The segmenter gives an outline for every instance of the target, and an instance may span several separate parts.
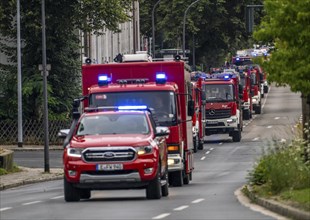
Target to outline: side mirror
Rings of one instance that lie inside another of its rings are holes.
[[[243,94],[239,94],[239,99],[243,99]]]
[[[206,101],[206,93],[203,91],[202,90],[201,97],[202,101]]]
[[[188,116],[193,116],[194,112],[195,114],[194,101],[193,100],[189,100],[188,103],[188,110],[187,108],[188,112]]]
[[[158,126],[157,128],[156,126],[156,132],[155,136],[158,137],[168,136],[170,133],[169,127]]]
[[[70,129],[62,129],[58,132],[57,136],[62,139],[64,139],[68,136]]]
[[[251,89],[250,94],[252,98],[254,95],[254,90]]]
[[[73,119],[79,120],[77,119],[79,119],[81,115],[80,112],[77,111],[72,113],[74,114],[72,115]]]
[[[239,89],[239,93],[243,94],[241,93],[243,93],[243,89],[244,89],[243,85],[239,84],[239,88],[237,89]]]

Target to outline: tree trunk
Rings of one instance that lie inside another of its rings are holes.
[[[305,150],[304,155],[305,153],[305,159],[307,162],[310,158],[309,157],[309,152],[310,136],[310,131],[309,133],[310,127],[310,94],[306,95],[302,94],[301,99],[302,97],[302,122],[303,134],[303,138],[306,142],[305,146]]]

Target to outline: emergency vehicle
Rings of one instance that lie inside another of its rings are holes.
[[[98,64],[86,64],[82,66],[82,78],[83,94],[86,98],[84,102],[84,107],[89,106],[107,106],[130,105],[146,105],[150,108],[154,108],[158,123],[162,126],[168,126],[171,134],[167,140],[168,148],[168,158],[169,184],[175,186],[181,186],[189,183],[192,178],[192,173],[194,168],[193,161],[193,154],[192,117],[194,113],[194,104],[192,98],[192,85],[190,79],[190,72],[186,70],[184,62],[177,56],[175,60],[150,62],[149,57],[145,54],[136,54],[136,56],[132,55],[129,56],[123,55],[120,63]],[[130,124],[127,128],[130,129]]]
[[[239,75],[230,73],[221,73],[209,75],[202,83],[202,88],[206,95],[205,116],[206,117],[205,134],[208,136],[214,134],[229,134],[234,142],[240,142],[241,138],[241,133],[243,126],[241,106],[241,100],[243,89],[239,82]]]
[[[119,106],[117,107],[106,107],[86,108],[84,113],[80,116],[79,112],[74,112],[74,119],[73,126],[70,131],[66,136],[64,154],[63,152],[64,175],[64,197],[65,201],[77,201],[91,198],[91,190],[116,189],[137,189],[146,188],[146,199],[159,199],[163,196],[168,196],[168,169],[166,137],[170,134],[168,127],[159,127],[146,106]],[[126,129],[129,123],[131,129]]]
[[[193,120],[193,134],[194,152],[197,152],[197,150],[202,150],[203,148],[205,132],[205,94],[202,90],[202,77],[200,76],[198,77],[192,77],[193,91],[193,97],[195,108],[195,113],[192,118]]]

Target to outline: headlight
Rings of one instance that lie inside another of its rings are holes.
[[[140,147],[136,147],[137,154],[139,155],[143,155],[153,153],[154,148],[151,146],[144,146]]]
[[[68,148],[67,151],[67,155],[71,157],[81,157],[82,151],[85,149],[81,148]]]

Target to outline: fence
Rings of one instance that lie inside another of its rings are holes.
[[[43,121],[33,120],[25,120],[23,123],[23,144],[28,145],[44,145],[44,132]],[[17,120],[4,120],[0,122],[0,145],[6,145],[17,144],[18,140],[18,124]],[[70,128],[71,121],[49,121],[49,143],[53,145],[61,145],[63,141],[57,137],[57,135],[60,129]]]

